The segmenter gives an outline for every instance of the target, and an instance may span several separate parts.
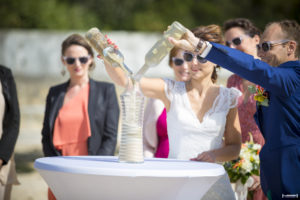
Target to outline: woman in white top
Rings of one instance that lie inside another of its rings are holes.
[[[144,155],[145,157],[168,158],[169,150],[169,143],[168,138],[167,127],[166,110],[162,101],[158,99],[148,98],[146,107],[145,109],[143,125],[143,139]],[[184,51],[179,48],[175,47],[170,51],[169,58],[169,65],[174,72],[174,76],[176,81],[186,81],[190,80],[190,74],[188,64],[189,63],[184,61],[183,56]]]
[[[188,64],[191,75],[191,80],[184,82],[173,81],[169,79],[149,78],[142,78],[140,81],[140,88],[145,96],[159,99],[163,102],[167,112],[167,125],[169,137],[169,158],[203,161],[208,162],[220,162],[232,160],[237,158],[239,154],[241,145],[241,133],[237,110],[237,99],[241,94],[237,89],[231,88],[229,89],[215,84],[216,78],[216,64],[202,58],[195,52],[185,52],[181,56]],[[229,181],[228,176],[225,176],[217,182],[216,187],[213,186],[209,192],[204,198],[209,199],[235,199]],[[192,31],[196,36],[204,40],[217,43],[223,43],[221,28],[216,25],[211,25],[196,28]],[[118,84],[125,87],[128,81],[126,76],[122,69],[111,67],[109,63],[105,63],[106,69],[111,78]]]

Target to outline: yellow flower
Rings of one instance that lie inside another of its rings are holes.
[[[248,88],[251,94],[255,94],[253,98],[254,98],[255,102],[256,100],[258,104],[256,105],[268,106],[268,100],[269,102],[268,96],[268,92],[264,90],[265,89],[258,85],[254,86],[249,86]]]
[[[258,96],[256,94],[254,97],[255,102],[256,101],[258,101]]]
[[[258,96],[258,100],[259,102],[263,102],[265,99],[265,97],[263,96]]]

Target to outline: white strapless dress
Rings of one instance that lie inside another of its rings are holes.
[[[222,140],[224,133],[226,122],[226,117],[230,109],[237,106],[237,98],[241,95],[240,91],[234,88],[227,88],[220,86],[219,94],[214,101],[211,109],[205,114],[201,123],[192,109],[186,92],[185,83],[176,81],[169,79],[164,79],[165,83],[165,92],[167,97],[171,103],[169,112],[167,114],[167,125],[169,140],[169,158],[185,160],[189,160],[195,157],[202,152],[220,148],[222,145]],[[229,180],[227,173],[217,181],[208,192],[203,199],[214,199],[230,200],[235,199]]]

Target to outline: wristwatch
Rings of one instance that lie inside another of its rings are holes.
[[[205,44],[204,46],[205,42],[201,39],[200,39],[194,51],[195,53],[200,54],[202,53],[206,46]]]

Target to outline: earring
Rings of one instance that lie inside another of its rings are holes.
[[[61,71],[61,75],[64,76],[65,76],[66,71],[65,70],[64,65]]]

